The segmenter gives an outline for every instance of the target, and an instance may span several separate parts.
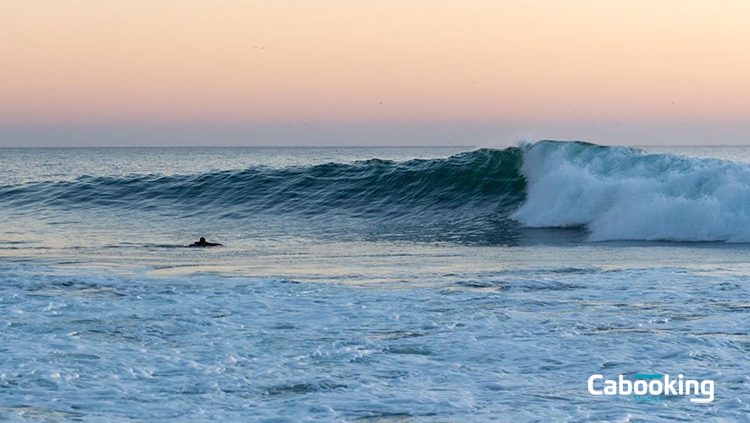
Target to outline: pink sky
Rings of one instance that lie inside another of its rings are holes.
[[[251,144],[305,143],[305,131],[298,128],[284,136],[282,128],[302,123],[337,137],[345,127],[398,135],[398,128],[434,128],[415,137],[428,144],[435,127],[450,127],[458,144],[510,143],[524,137],[585,138],[595,142],[637,143],[750,143],[750,2],[737,0],[604,0],[450,0],[26,0],[0,2],[0,144],[42,143],[58,129],[75,144],[76,131],[96,129],[100,135],[137,132],[157,144],[174,127],[242,128],[235,135]],[[356,131],[349,132],[353,144],[360,142]],[[273,139],[256,139],[260,132]]]

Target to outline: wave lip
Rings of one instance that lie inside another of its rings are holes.
[[[523,164],[520,170],[528,183],[526,202],[510,217],[529,227],[586,227],[590,232],[590,240],[645,240],[750,242],[750,164],[710,159],[699,159],[667,154],[649,154],[641,150],[627,147],[608,147],[579,142],[564,142],[545,141],[523,147]]]

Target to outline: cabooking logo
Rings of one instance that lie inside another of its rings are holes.
[[[604,380],[604,375],[594,374],[588,380],[588,389],[591,395],[634,395],[633,402],[662,402],[662,395],[696,396],[700,398],[689,398],[692,403],[711,403],[714,398],[714,380],[699,381],[685,379],[681,373],[675,380],[668,375],[656,374],[634,374],[635,381],[626,380],[623,375],[619,375],[619,381],[611,380]],[[603,380],[603,389],[598,381],[598,380]]]

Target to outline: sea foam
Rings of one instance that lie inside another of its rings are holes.
[[[638,149],[623,147],[607,147],[577,142],[542,142],[522,146],[524,153],[521,171],[527,182],[527,199],[511,217],[529,227],[587,227],[591,240],[649,240],[750,242],[750,164],[710,159],[692,158],[669,154],[650,154]]]

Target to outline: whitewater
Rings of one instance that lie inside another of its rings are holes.
[[[525,147],[522,174],[528,182],[528,201],[511,217],[531,227],[569,227],[582,226],[589,230],[593,240],[645,240],[750,242],[750,168],[748,164],[714,159],[699,159],[669,154],[650,154],[638,149],[619,147],[604,147],[582,143],[558,143],[545,142]]]
[[[611,147],[582,142],[541,141],[507,148],[210,148],[0,149],[0,336],[0,419],[11,421],[330,421],[375,422],[596,421],[735,421],[747,419],[750,330],[750,264],[750,149],[742,147]],[[684,397],[666,396],[657,403],[639,403],[626,396],[598,397],[589,394],[586,381],[595,373],[611,380],[638,373],[679,375],[715,381],[715,401],[696,405]],[[202,235],[227,247],[210,249],[182,248]]]

